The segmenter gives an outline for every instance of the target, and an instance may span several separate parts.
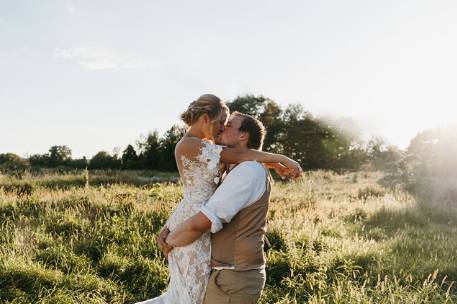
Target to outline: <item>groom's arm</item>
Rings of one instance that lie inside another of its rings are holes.
[[[202,234],[207,231],[211,229],[211,221],[201,212],[200,212],[188,219],[180,225],[167,236],[166,243],[171,246],[176,247],[185,246],[190,244],[201,237]]]
[[[262,195],[265,190],[266,173],[261,165],[254,165],[248,162],[240,164],[229,173],[206,204],[202,206],[199,212],[185,221],[169,234],[166,240],[167,244],[176,247],[185,246],[200,238],[202,234],[209,230],[214,233],[222,229],[224,223],[229,223],[234,216],[242,209],[258,199]]]

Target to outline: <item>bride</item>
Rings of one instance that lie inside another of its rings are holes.
[[[203,203],[209,199],[214,192],[220,179],[225,164],[235,164],[245,161],[252,160],[265,163],[277,163],[272,167],[286,167],[295,175],[300,174],[301,169],[297,162],[285,156],[254,150],[230,148],[214,144],[214,140],[223,131],[229,112],[228,108],[216,95],[206,94],[192,102],[181,116],[182,120],[190,127],[176,146],[175,155],[179,173],[183,182],[184,192],[183,198],[167,221],[163,230],[172,231],[182,222],[199,212]],[[211,269],[210,264],[211,251],[210,234],[206,232],[200,239],[187,246],[174,248],[168,255],[169,272],[170,280],[167,290],[159,297],[144,301],[136,304],[202,304]]]

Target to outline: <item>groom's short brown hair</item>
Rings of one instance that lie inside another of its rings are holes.
[[[241,117],[242,121],[239,130],[242,132],[248,132],[249,138],[247,144],[247,148],[252,149],[261,150],[263,146],[264,139],[266,134],[266,130],[262,122],[250,115],[241,113],[236,111],[231,114]]]

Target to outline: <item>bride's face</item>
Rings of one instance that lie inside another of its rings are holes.
[[[227,121],[228,115],[229,114],[225,111],[221,111],[221,113],[216,117],[212,120],[209,121],[207,125],[207,137],[212,139],[216,139],[219,135],[221,133],[224,131],[224,127]]]

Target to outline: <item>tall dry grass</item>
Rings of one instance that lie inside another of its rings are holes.
[[[342,175],[322,171],[309,173],[300,181],[288,183],[275,182],[268,222],[268,237],[272,246],[267,252],[267,284],[260,303],[457,303],[457,294],[453,283],[457,278],[457,212],[439,200],[427,199],[398,187],[382,187],[383,174],[362,172]],[[0,178],[0,303],[130,303],[159,295],[166,286],[168,278],[166,261],[155,244],[155,236],[182,195],[180,185],[173,182],[158,183],[149,175],[142,172],[107,173],[99,172],[88,178],[81,172],[63,175],[26,176],[21,179],[4,176]]]

